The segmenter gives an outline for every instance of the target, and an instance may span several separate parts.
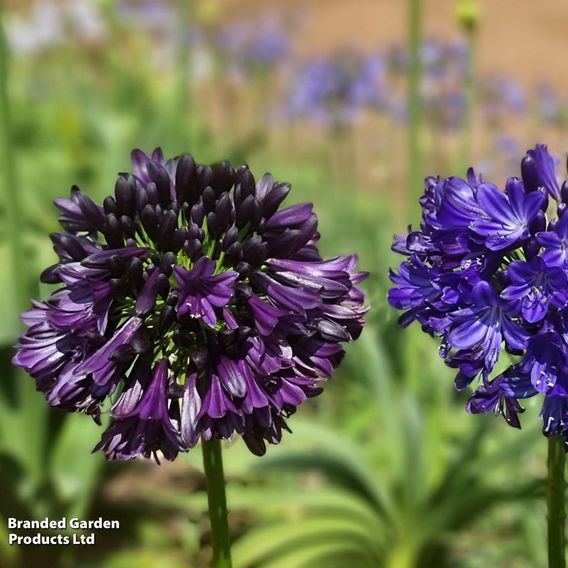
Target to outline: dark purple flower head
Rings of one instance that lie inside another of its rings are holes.
[[[502,414],[512,426],[520,427],[519,414],[523,410],[518,400],[544,393],[544,402],[541,413],[545,435],[561,435],[568,446],[568,217],[565,213],[568,202],[568,181],[557,180],[555,164],[545,145],[539,144],[527,152],[521,163],[520,177],[509,177],[504,191],[469,172],[466,180],[458,178],[426,178],[424,195],[421,199],[422,221],[419,230],[409,229],[407,236],[395,236],[393,250],[407,256],[396,272],[390,271],[394,286],[388,293],[389,304],[404,311],[400,319],[401,326],[417,320],[425,331],[441,338],[440,353],[447,365],[456,369],[455,386],[461,390],[478,378],[483,382],[468,401],[467,410],[473,413],[495,411]],[[505,349],[514,362],[503,372],[492,378],[499,356]],[[558,217],[547,219],[546,213],[550,198],[556,202]]]
[[[43,272],[41,281],[60,285],[46,302],[37,302],[21,317],[27,329],[20,339],[13,362],[30,373],[49,404],[71,411],[85,411],[99,421],[102,412],[110,412],[111,421],[96,449],[103,450],[109,459],[126,459],[140,455],[172,459],[204,438],[242,436],[253,453],[263,454],[266,443],[279,443],[287,419],[306,398],[316,396],[343,356],[341,343],[358,338],[364,323],[363,292],[357,287],[367,274],[356,270],[356,255],[322,259],[317,250],[317,220],[310,203],[280,208],[291,187],[266,174],[257,183],[247,165],[234,169],[226,161],[212,166],[197,165],[190,154],[167,160],[158,148],[150,157],[138,149],[132,153],[133,174],[120,174],[113,193],[99,207],[74,187],[70,199],[55,200],[64,230],[51,236],[60,261]]]

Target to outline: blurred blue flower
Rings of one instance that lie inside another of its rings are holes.
[[[544,435],[561,435],[568,450],[568,272],[565,250],[568,239],[568,180],[558,182],[555,169],[556,162],[545,145],[539,144],[527,152],[521,163],[520,177],[509,177],[504,192],[469,171],[467,178],[426,178],[420,228],[394,238],[393,250],[409,257],[390,276],[395,287],[388,292],[389,303],[397,309],[405,310],[399,321],[404,326],[416,319],[425,331],[441,338],[440,353],[447,365],[457,369],[455,385],[462,390],[478,377],[482,382],[468,402],[467,410],[474,413],[492,411],[502,413],[511,426],[520,427],[518,415],[523,409],[517,400],[543,393],[545,398],[541,413]],[[490,378],[503,348],[514,360],[504,372]],[[555,203],[557,218],[546,218],[550,199]]]
[[[468,45],[462,41],[445,41],[430,38],[423,41],[420,47],[420,53],[422,69],[422,79],[420,91],[421,97],[421,103],[427,120],[445,129],[457,129],[462,124],[466,103],[465,83],[468,69]],[[396,80],[400,76],[408,75],[410,61],[408,51],[400,46],[394,46],[387,49],[386,56],[387,65]],[[397,97],[391,96],[392,101],[389,109],[396,120],[405,120],[407,115],[406,104],[403,91]]]
[[[352,122],[366,109],[380,109],[386,106],[388,93],[386,81],[386,69],[384,60],[381,56],[363,54],[353,51],[347,51],[328,57],[318,57],[306,61],[290,80],[290,87],[285,96],[282,112],[286,117],[304,117],[325,125],[340,125]]]
[[[526,111],[528,103],[525,91],[521,85],[512,79],[503,75],[498,76],[482,77],[478,82],[478,94],[481,107],[488,122],[492,123],[497,120],[501,120],[511,115],[519,115]]]
[[[245,76],[251,72],[269,69],[282,61],[290,54],[291,48],[288,34],[281,24],[274,19],[270,18],[265,20],[255,21],[245,21],[232,24],[218,34],[217,41],[221,56],[225,59],[231,71],[240,76]]]
[[[537,86],[537,110],[540,120],[546,123],[553,124],[562,124],[565,116],[565,110],[564,106],[559,98],[557,93],[551,85],[546,83],[542,83]]]

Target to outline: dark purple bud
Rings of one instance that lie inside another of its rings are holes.
[[[234,171],[227,160],[214,165],[212,169],[212,180],[211,184],[216,190],[218,195],[224,192],[228,192],[233,185],[234,179]]]
[[[122,248],[124,245],[124,240],[123,238],[121,224],[117,217],[113,213],[109,213],[111,214],[106,215],[105,220],[103,231],[102,231],[105,236],[106,240],[110,248]]]
[[[260,266],[266,259],[268,254],[269,246],[267,243],[263,242],[262,238],[258,235],[254,235],[247,239],[242,245],[243,259],[255,268]]]
[[[143,317],[150,313],[154,307],[157,298],[158,290],[158,277],[161,275],[157,267],[148,277],[142,289],[137,298],[134,311],[134,314],[139,317]]]
[[[120,223],[124,234],[130,237],[134,237],[136,232],[136,224],[132,218],[125,215],[120,216]]]
[[[537,232],[544,231],[546,227],[546,218],[545,213],[540,209],[537,214],[531,223],[529,229],[532,234],[536,234]]]
[[[145,333],[140,331],[134,335],[130,341],[130,344],[135,354],[139,354],[144,353],[150,350],[152,346],[151,342]]]
[[[176,255],[171,252],[166,252],[163,256],[160,262],[160,271],[168,278],[171,274],[173,266],[176,262]]]
[[[183,250],[186,255],[191,259],[195,259],[202,251],[202,242],[197,239],[192,240],[184,242]]]
[[[169,278],[164,274],[160,274],[158,278],[158,294],[165,300],[169,294],[170,289],[170,285]]]
[[[128,269],[128,277],[132,282],[137,283],[142,282],[143,278],[143,274],[144,270],[143,263],[139,258],[133,258],[130,262]]]
[[[78,238],[71,234],[67,233],[56,232],[49,235],[54,245],[54,249],[58,256],[62,258],[68,258],[72,260],[82,260],[85,256],[85,252]]]
[[[169,248],[173,241],[174,234],[177,224],[177,216],[174,211],[170,210],[165,213],[160,222],[159,232],[157,242],[158,248],[164,250]]]
[[[213,176],[212,170],[209,166],[201,165],[197,167],[198,185],[202,190],[208,186],[210,186],[212,182]]]
[[[218,201],[215,209],[215,213],[219,219],[220,223],[225,227],[229,225],[234,219],[233,205],[231,200],[229,194],[225,192],[220,197]]]
[[[160,314],[158,324],[158,333],[163,334],[174,324],[176,317],[176,312],[173,306],[167,305],[162,308]]]
[[[288,195],[291,189],[291,185],[283,183],[275,186],[272,189],[267,195],[262,202],[262,215],[267,218],[272,216],[278,209],[280,205]]]
[[[141,219],[143,227],[146,232],[152,240],[156,240],[158,233],[158,218],[155,209],[151,204],[146,205],[141,214]]]
[[[539,253],[540,247],[537,241],[533,238],[528,241],[523,245],[523,249],[525,254],[526,259],[529,260],[534,257]]]
[[[114,214],[118,214],[118,206],[116,202],[112,196],[109,196],[104,199],[103,203],[103,207],[105,214],[114,213]]]
[[[235,242],[227,249],[226,254],[226,258],[233,264],[237,264],[240,260],[242,256],[242,252],[240,243]]]
[[[236,226],[240,229],[248,223],[250,223],[254,226],[260,221],[261,215],[260,207],[258,201],[251,195],[249,195],[236,210]]]
[[[222,250],[227,250],[231,245],[237,241],[239,231],[236,226],[231,226],[225,233],[222,243]]]
[[[301,235],[301,231],[297,229],[285,229],[282,233],[278,235],[278,238],[270,241],[270,257],[281,257],[289,255],[292,250],[296,248],[296,243],[298,242]]]
[[[100,208],[87,196],[78,191],[77,196],[77,202],[82,212],[87,220],[95,230],[101,230],[104,225],[104,215]]]
[[[204,208],[202,202],[200,201],[191,208],[191,219],[198,227],[202,227],[204,216]]]
[[[40,282],[48,284],[53,284],[60,283],[61,280],[57,272],[58,268],[59,268],[59,264],[55,264],[42,271],[40,278]]]
[[[136,180],[132,175],[127,177],[119,177],[115,185],[115,194],[116,202],[121,213],[128,216],[133,216],[136,209]]]
[[[566,180],[562,183],[561,190],[561,201],[565,203],[568,203],[568,180]]]
[[[204,212],[207,213],[214,211],[216,205],[217,197],[212,187],[208,186],[204,190],[202,195],[203,207]]]
[[[186,202],[192,205],[197,200],[198,196],[195,191],[191,191],[197,186],[195,178],[196,172],[195,163],[193,157],[189,154],[184,154],[179,159],[176,170],[175,181],[176,199],[179,204]]]
[[[235,183],[236,185],[234,195],[235,193],[235,204],[239,205],[249,196],[255,196],[256,183],[251,171],[250,171],[246,165],[242,165],[235,173]]]
[[[521,171],[523,183],[526,191],[529,192],[537,190],[540,184],[540,177],[537,165],[532,150],[522,159],[521,166]]]
[[[332,342],[339,342],[350,341],[351,337],[344,327],[333,321],[325,319],[321,319],[317,325],[317,329],[320,334],[324,340]]]
[[[187,228],[187,238],[191,240],[192,239],[197,239],[201,240],[203,238],[202,231],[198,225],[192,222],[191,221]]]
[[[172,251],[177,252],[183,247],[183,243],[188,239],[188,232],[186,227],[180,227],[175,229],[171,245]]]
[[[240,277],[244,278],[248,277],[251,273],[251,265],[246,262],[240,262],[236,265],[236,269],[239,274]]]
[[[146,188],[142,187],[138,181],[139,180],[135,180],[136,186],[136,211],[141,212],[149,202],[148,194],[147,193]]]
[[[207,225],[209,233],[214,237],[218,237],[223,231],[224,227],[221,222],[219,218],[215,213],[212,212],[207,214]]]
[[[157,205],[158,204],[160,200],[157,188],[155,183],[153,182],[149,182],[146,186],[146,191],[149,203],[153,205]]]
[[[159,202],[166,206],[170,204],[172,200],[171,193],[171,184],[169,175],[166,169],[160,164],[150,160],[147,165],[148,174],[150,178],[155,184],[159,198]]]

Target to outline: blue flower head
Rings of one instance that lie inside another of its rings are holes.
[[[503,190],[469,171],[467,178],[426,178],[424,195],[421,199],[422,219],[419,229],[394,237],[393,250],[408,257],[390,276],[394,286],[388,293],[388,301],[394,308],[404,310],[399,322],[404,326],[417,319],[425,331],[441,338],[440,353],[448,366],[457,369],[455,386],[462,390],[477,379],[482,382],[467,403],[467,411],[474,413],[493,411],[502,414],[510,425],[520,428],[521,399],[541,394],[545,396],[541,413],[544,435],[561,435],[568,449],[568,263],[568,182],[557,179],[554,159],[545,145],[539,144],[527,152],[521,163],[520,177],[509,177]],[[492,377],[496,363],[503,349],[513,358],[513,363],[501,374]],[[550,200],[556,205],[557,217],[547,218]]]

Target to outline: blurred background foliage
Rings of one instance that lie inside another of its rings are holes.
[[[390,251],[391,236],[416,219],[420,184],[408,185],[407,132],[412,114],[406,104],[410,63],[407,47],[405,3],[394,0],[257,1],[249,0],[4,0],[3,19],[9,49],[7,90],[11,120],[0,125],[9,142],[2,155],[3,189],[0,216],[0,359],[0,567],[167,568],[206,566],[211,556],[200,451],[161,467],[142,461],[116,465],[90,454],[100,431],[88,418],[51,411],[26,377],[9,366],[23,297],[48,292],[36,283],[40,271],[54,260],[48,235],[58,227],[51,201],[76,183],[96,201],[112,191],[117,172],[128,170],[130,149],[161,146],[169,156],[190,150],[201,163],[228,158],[236,164],[246,160],[259,175],[267,170],[293,184],[292,200],[313,200],[319,215],[324,254],[358,252],[370,276],[365,286],[372,309],[361,340],[348,347],[346,359],[322,396],[306,405],[289,423],[295,432],[261,459],[251,456],[239,440],[226,444],[225,459],[236,568],[459,567],[544,567],[545,529],[540,485],[544,474],[544,442],[536,428],[538,408],[529,401],[525,430],[512,432],[499,419],[464,414],[465,393],[454,393],[451,373],[439,360],[434,343],[414,328],[402,332],[385,300],[389,267],[398,261]],[[562,0],[516,10],[515,2],[429,0],[424,6],[423,37],[418,39],[422,69],[417,102],[422,119],[415,138],[421,157],[421,175],[460,173],[471,163],[496,183],[515,173],[524,148],[546,140],[560,157],[566,149],[567,97],[552,65],[563,65],[562,39],[568,14]],[[46,516],[120,519],[121,531],[98,532],[96,547],[8,547],[6,518],[42,518]],[[496,24],[511,16],[504,36]]]

